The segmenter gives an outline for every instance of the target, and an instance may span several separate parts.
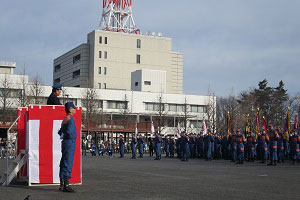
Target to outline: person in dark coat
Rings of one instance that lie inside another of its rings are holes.
[[[52,88],[54,89],[52,89],[52,93],[50,95],[47,100],[47,105],[63,105],[60,103],[60,99],[59,101],[58,96],[60,96],[62,88],[62,85],[60,84],[56,84],[58,85],[54,85]]]
[[[159,133],[157,133],[155,139],[154,137],[154,142],[155,146],[156,156],[155,160],[160,160],[161,158],[161,147],[162,139]]]
[[[124,158],[125,145],[125,141],[124,140],[123,135],[120,135],[119,142],[120,154],[120,158]]]
[[[154,152],[153,144],[154,146],[153,141],[151,137],[148,138],[149,144],[149,151],[150,157],[152,157]]]
[[[189,151],[189,140],[188,136],[185,135],[185,132],[183,132],[182,131],[181,136],[179,140],[179,145],[181,154],[182,158],[181,156],[181,161],[186,161],[186,162],[188,161]]]
[[[173,158],[174,158],[174,151],[175,147],[174,149],[175,143],[175,141],[173,137],[169,137],[169,143],[170,157]]]

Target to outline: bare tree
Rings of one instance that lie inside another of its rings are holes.
[[[216,132],[216,122],[217,118],[216,117],[216,97],[214,93],[211,95],[212,94],[208,94],[207,99],[206,108],[205,112],[207,116],[207,127],[213,131],[211,132]]]
[[[0,83],[0,90],[1,94],[0,97],[1,109],[2,115],[5,116],[7,115],[9,110],[11,107],[13,102],[12,101],[10,98],[11,96],[11,83],[7,76],[5,75],[3,80]]]
[[[35,104],[39,104],[43,103],[41,99],[41,95],[43,94],[44,90],[45,89],[41,86],[43,85],[41,77],[38,75],[36,75],[33,79],[31,84],[30,85],[30,93],[31,103]]]
[[[20,87],[21,91],[20,94],[18,98],[18,102],[21,107],[25,107],[29,104],[28,89],[28,76],[26,74],[26,69],[24,65],[23,72],[21,78],[21,83]]]
[[[130,111],[128,105],[128,98],[126,94],[124,96],[123,102],[121,103],[123,103],[120,109],[120,112],[122,116],[122,119],[126,121],[126,119],[127,121],[130,115]]]
[[[181,120],[183,123],[184,131],[187,132],[188,124],[190,117],[190,105],[189,105],[187,100],[185,97],[184,103],[182,109],[182,113]]]
[[[163,95],[161,92],[160,95],[158,97],[157,109],[155,110],[157,110],[158,120],[158,131],[161,135],[161,133],[165,127],[166,123],[166,118],[167,112],[165,108],[165,104],[164,102]]]
[[[289,96],[289,100],[288,100],[286,105],[285,108],[285,113],[289,112],[288,111],[289,108],[290,110],[290,114],[292,123],[294,123],[294,116],[297,115],[299,116],[300,112],[300,95],[299,93],[293,96]],[[283,125],[284,127],[284,124]]]
[[[95,121],[94,118],[98,108],[99,108],[99,106],[98,96],[95,89],[91,88],[87,88],[83,94],[82,93],[83,98],[82,100],[83,106],[86,110],[85,111],[85,117],[84,121],[87,128],[88,134],[90,130],[91,121]]]

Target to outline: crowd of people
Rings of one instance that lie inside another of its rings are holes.
[[[242,133],[240,129],[234,130],[230,133],[222,134],[216,134],[208,130],[206,135],[202,132],[198,134],[187,134],[183,131],[180,136],[175,138],[171,136],[161,137],[158,133],[152,138],[148,138],[145,140],[142,135],[132,135],[130,142],[126,143],[122,134],[119,139],[118,143],[112,144],[108,142],[105,144],[101,142],[100,146],[92,142],[90,151],[95,157],[97,151],[100,156],[105,152],[111,157],[113,152],[120,152],[120,158],[123,158],[125,153],[131,153],[131,158],[136,159],[138,151],[139,158],[143,158],[145,152],[149,153],[150,156],[154,156],[155,152],[155,160],[160,160],[164,153],[166,158],[178,158],[183,161],[187,161],[190,159],[204,159],[208,161],[215,159],[224,159],[229,160],[238,164],[244,164],[245,161],[252,162],[258,160],[263,163],[274,166],[278,163],[289,161],[293,164],[300,163],[300,135],[297,129],[290,133],[281,131],[280,128],[274,130],[272,126],[269,126],[268,131],[264,130],[260,133],[251,132],[246,134]],[[86,154],[86,147],[83,152]],[[98,152],[104,152],[101,154]]]
[[[7,141],[6,138],[0,138],[0,158],[2,159],[6,159],[8,157],[10,159],[14,159],[16,156],[16,151],[15,142],[13,141]]]

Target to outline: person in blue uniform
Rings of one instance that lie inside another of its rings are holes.
[[[110,143],[107,149],[107,154],[110,158],[111,156],[112,158],[113,152],[114,151],[112,146]]]
[[[213,138],[212,134],[210,130],[208,130],[208,133],[204,138],[205,154],[206,154],[205,156],[207,161],[211,161],[213,157],[213,153],[212,149],[215,147],[213,147],[214,141],[214,136]]]
[[[124,158],[125,144],[124,140],[123,135],[120,135],[119,142],[120,156],[120,158]]]
[[[268,147],[267,143],[269,142],[269,138],[264,129],[263,132],[259,137],[259,141],[261,150],[260,151],[261,155],[261,159],[262,159],[261,163],[265,163],[267,159],[268,155]]]
[[[175,142],[173,137],[169,137],[169,146],[170,154],[170,158],[174,158],[174,150]]]
[[[154,147],[153,140],[150,136],[148,139],[149,151],[149,156],[152,157],[153,155],[154,150],[153,145]]]
[[[93,140],[92,143],[90,151],[92,155],[92,156],[96,156],[97,148],[96,144],[95,144]]]
[[[76,125],[73,114],[74,115],[76,113],[76,109],[75,105],[71,102],[69,102],[65,104],[65,110],[67,114],[62,123],[61,128],[58,133],[63,140],[62,141],[62,157],[60,163],[60,170],[59,174],[60,178],[60,185],[59,190],[64,192],[68,192],[72,193],[77,192],[69,186],[69,180],[71,177],[76,146],[76,140],[77,136]]]
[[[284,149],[283,140],[284,134],[282,133],[280,128],[278,128],[278,133],[279,137],[277,142],[278,144],[278,163],[282,163],[280,162],[284,163],[284,157],[285,157],[284,153]]]
[[[231,154],[232,160],[230,161],[235,162],[236,162],[237,156],[237,140],[236,142],[237,136],[235,128],[233,132],[233,133],[230,137],[231,146],[230,144]]]
[[[221,138],[221,146],[222,158],[224,159],[228,159],[228,139],[226,133],[223,133],[222,137]]]
[[[48,98],[47,101],[47,105],[63,105],[60,103],[60,99],[59,101],[58,96],[60,96],[62,88],[62,85],[61,84],[57,84],[52,87],[52,92]]]
[[[195,158],[194,157],[195,151],[194,153],[195,138],[194,139],[193,134],[189,134],[188,136],[189,142],[189,154],[191,158]]]
[[[186,162],[188,161],[189,149],[189,140],[188,136],[185,135],[185,132],[183,132],[182,131],[181,136],[179,139],[179,144],[181,155],[181,161],[186,161]]]
[[[104,156],[105,149],[103,144],[101,144],[99,149],[98,152],[99,157],[100,155],[103,156]]]
[[[295,164],[296,160],[297,161],[299,165],[300,161],[300,146],[299,148],[300,140],[300,135],[298,135],[296,130],[294,130],[292,134],[289,138],[290,142],[290,149],[292,164]]]
[[[203,158],[204,156],[204,139],[203,132],[201,132],[197,139],[197,150],[199,158]]]
[[[244,143],[246,140],[244,136],[241,132],[239,128],[238,130],[238,133],[236,137],[237,145],[237,154],[238,160],[237,164],[243,164],[244,162]]]
[[[278,158],[277,152],[278,146],[277,142],[279,138],[278,132],[274,130],[272,126],[269,126],[269,147],[270,159],[270,163],[268,164],[269,166],[276,165]]]
[[[164,145],[166,156],[167,159],[170,155],[169,140],[167,136],[166,136],[164,140]]]
[[[141,134],[140,134],[138,139],[137,140],[139,152],[140,155],[139,158],[143,158],[144,150],[144,140]]]
[[[136,148],[137,140],[134,134],[133,133],[131,143],[132,157],[130,158],[135,159],[136,159]]]
[[[157,133],[154,139],[155,148],[156,152],[156,156],[155,160],[160,160],[161,158],[161,147],[162,139],[159,133]]]
[[[256,138],[255,133],[251,132],[249,136],[247,138],[247,154],[248,152],[247,158],[249,162],[254,162],[255,156],[255,148]]]

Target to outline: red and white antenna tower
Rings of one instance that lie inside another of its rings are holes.
[[[101,21],[99,27],[99,29],[108,31],[121,32],[132,33],[136,33],[136,35],[139,31],[136,27],[132,14],[132,1],[134,0],[103,0],[103,12]]]

